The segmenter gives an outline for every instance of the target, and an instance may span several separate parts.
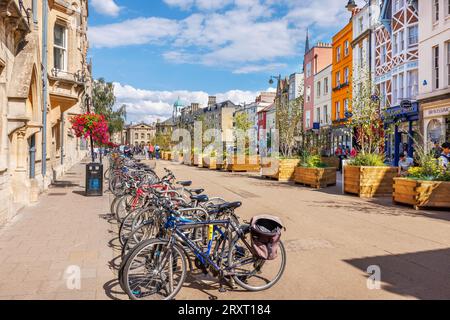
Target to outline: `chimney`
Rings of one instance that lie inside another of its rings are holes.
[[[208,107],[214,106],[216,103],[216,96],[209,96],[208,99]]]

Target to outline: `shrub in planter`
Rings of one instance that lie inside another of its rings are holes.
[[[344,192],[349,193],[356,194],[361,197],[388,196],[392,194],[393,179],[397,176],[398,169],[395,167],[389,167],[384,164],[383,156],[376,154],[360,154],[347,165],[344,170]]]
[[[309,155],[304,157],[302,162],[295,170],[295,174],[294,181],[297,183],[307,185],[312,187],[319,188],[326,187],[332,185],[336,185],[336,167],[329,167],[321,161],[321,157],[318,155]]]
[[[432,154],[426,154],[419,152],[419,167],[413,167],[408,170],[406,177],[394,179],[393,198],[393,202],[411,205],[417,210],[423,207],[427,207],[450,208],[450,171],[447,171],[440,167],[438,161],[434,158]]]

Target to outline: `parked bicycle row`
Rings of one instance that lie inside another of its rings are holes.
[[[173,299],[182,288],[188,272],[199,271],[213,276],[218,279],[221,292],[239,287],[252,291],[260,291],[269,289],[279,281],[283,274],[286,264],[286,252],[280,237],[284,227],[279,218],[271,216],[257,216],[248,221],[241,221],[236,212],[241,206],[242,202],[228,202],[219,197],[209,197],[203,188],[193,188],[191,181],[178,181],[172,171],[164,168],[165,176],[159,177],[154,170],[136,160],[132,160],[117,153],[112,153],[109,159],[110,165],[105,175],[114,198],[111,204],[111,211],[120,225],[118,238],[121,245],[121,263],[119,271],[119,283],[130,299]]]

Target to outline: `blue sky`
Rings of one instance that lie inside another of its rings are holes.
[[[347,0],[155,0],[148,1],[127,0],[91,0],[89,22],[90,56],[93,60],[94,78],[103,77],[116,83],[116,94],[119,104],[128,104],[129,121],[145,121],[150,122],[167,117],[171,114],[171,105],[179,95],[185,103],[197,102],[205,104],[208,94],[217,95],[219,99],[229,99],[237,103],[253,101],[258,92],[267,90],[269,76],[279,74],[286,75],[301,71],[306,27],[310,29],[311,43],[319,41],[331,41],[331,37],[348,22],[350,15],[345,9]]]

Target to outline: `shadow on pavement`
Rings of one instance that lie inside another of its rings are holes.
[[[402,254],[396,254],[381,256],[369,257],[357,259],[343,260],[347,263],[361,270],[366,274],[369,266],[379,266],[381,279],[381,289],[397,294],[413,297],[420,299],[450,299],[450,280],[449,276],[450,264],[450,248]]]

